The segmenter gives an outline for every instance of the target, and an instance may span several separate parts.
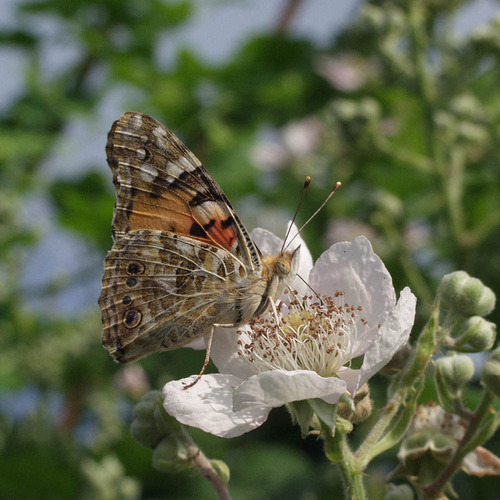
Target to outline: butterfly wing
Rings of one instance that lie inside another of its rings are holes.
[[[259,308],[262,264],[256,248],[222,190],[192,153],[162,124],[144,114],[128,112],[114,124],[108,136],[107,155],[117,193],[113,229],[114,245],[106,259],[100,302],[103,324],[103,344],[118,361],[128,362],[155,351],[173,349],[209,332],[213,324],[237,324]],[[256,292],[248,295],[249,287]]]
[[[140,230],[127,233],[116,243],[106,259],[100,301],[104,326],[102,341],[104,345],[119,362],[128,362],[153,352],[181,347],[195,338],[209,332],[214,323],[234,321],[238,301],[228,298],[235,277],[239,278],[246,270],[239,268],[243,265],[227,251],[192,239],[155,230]]]
[[[152,229],[184,235],[224,248],[238,257],[251,269],[260,270],[260,259],[255,246],[224,193],[202,164],[177,137],[162,124],[149,116],[135,112],[127,112],[113,126],[108,136],[107,153],[108,162],[113,172],[113,178],[117,193],[117,199],[113,223],[115,241],[131,230],[142,229]]]

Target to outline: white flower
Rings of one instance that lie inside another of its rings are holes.
[[[164,387],[166,411],[181,422],[222,437],[235,437],[260,426],[266,419],[271,409],[295,401],[318,398],[335,405],[346,392],[353,396],[366,381],[383,367],[408,340],[415,314],[416,298],[407,287],[403,290],[397,303],[391,277],[380,258],[374,254],[370,242],[364,237],[358,237],[351,243],[338,243],[322,254],[313,268],[311,255],[299,236],[293,240],[292,249],[301,244],[301,260],[299,274],[321,298],[317,297],[298,277],[290,287],[298,293],[293,297],[285,293],[277,306],[277,317],[272,311],[239,329],[218,328],[214,336],[211,357],[220,373],[205,375],[191,388],[184,390],[184,386],[193,378],[171,382]],[[281,240],[264,229],[255,229],[251,235],[264,255],[280,252]],[[364,356],[359,369],[350,368],[351,361]]]

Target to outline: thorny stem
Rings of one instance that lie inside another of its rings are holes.
[[[434,309],[427,323],[424,327],[418,339],[414,355],[406,370],[401,377],[400,387],[386,406],[381,415],[357,450],[356,455],[361,464],[367,465],[372,458],[387,449],[383,440],[388,428],[391,424],[398,425],[393,420],[403,404],[410,404],[408,391],[417,386],[417,380],[421,378],[425,368],[441,344],[437,341],[439,326],[438,320],[439,312],[439,297],[437,297],[433,305]],[[409,423],[410,419],[406,418],[397,430],[397,434],[403,434]],[[420,391],[416,391],[412,398],[415,399]]]
[[[479,405],[470,421],[466,432],[453,456],[438,478],[434,482],[428,486],[423,488],[424,494],[424,498],[429,500],[437,498],[455,473],[459,469],[466,454],[470,451],[468,445],[474,437],[485,417],[490,410],[493,397],[489,391],[485,391]]]
[[[322,432],[324,437],[327,457],[333,462],[339,465],[347,490],[349,498],[359,500],[366,500],[366,494],[363,482],[363,477],[361,465],[352,452],[346,440],[346,436],[338,432],[333,437],[330,431],[324,426]]]
[[[207,480],[211,482],[218,495],[220,500],[232,500],[226,484],[221,479],[212,465],[210,461],[202,451],[192,440],[190,436],[186,433],[184,433],[187,444],[187,448],[189,452],[190,461],[194,464],[193,465],[199,468],[202,474]]]

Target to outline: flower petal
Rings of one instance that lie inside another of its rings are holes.
[[[369,240],[363,236],[359,236],[351,242],[336,243],[320,256],[309,276],[309,284],[320,294],[333,296],[336,290],[343,290],[345,302],[355,306],[363,306],[363,316],[371,328],[381,324],[396,302],[396,297],[391,276],[382,261],[373,251]]]
[[[195,339],[189,343],[182,347],[191,348],[194,350],[202,350],[206,349],[206,336],[202,336]]]
[[[347,369],[343,372],[339,372],[339,376],[346,381],[348,390],[354,395],[361,386],[391,360],[395,353],[407,343],[414,322],[416,305],[416,298],[409,288],[405,287],[401,292],[399,300],[377,332],[377,337],[365,353],[362,365],[359,370]]]
[[[500,476],[500,458],[495,455],[491,452],[483,447],[479,446],[473,451],[466,455],[462,463],[462,469],[470,475],[481,477],[494,475],[495,476]]]
[[[229,438],[239,436],[256,428],[266,421],[271,408],[259,408],[245,409],[241,411],[233,411],[233,391],[236,386],[241,383],[241,379],[232,375],[213,374],[205,375],[192,387],[186,390],[185,385],[194,380],[194,376],[181,380],[173,381],[166,384],[163,389],[165,410],[183,424],[199,428],[216,436]]]
[[[315,398],[319,398],[331,404],[337,403],[346,390],[345,381],[335,377],[325,378],[312,371],[302,370],[291,371],[277,370],[272,370],[251,377],[236,388],[234,392],[233,405],[235,411],[257,408],[265,406],[270,407],[278,407],[290,402]]]
[[[238,342],[239,339],[250,343],[250,338],[244,332],[249,326],[243,325],[237,329],[244,333],[239,334],[235,328],[225,328],[219,327],[215,329],[210,355],[211,359],[217,367],[220,373],[232,374],[242,379],[245,379],[255,374],[255,372],[248,357],[240,355],[239,352],[241,348]]]

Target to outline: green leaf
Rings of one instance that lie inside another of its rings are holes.
[[[114,197],[107,188],[107,183],[101,174],[94,172],[89,172],[79,179],[74,181],[57,181],[50,187],[50,193],[58,209],[58,217],[61,224],[69,229],[78,233],[92,240],[102,248],[109,248],[111,241],[111,234],[110,230]]]

